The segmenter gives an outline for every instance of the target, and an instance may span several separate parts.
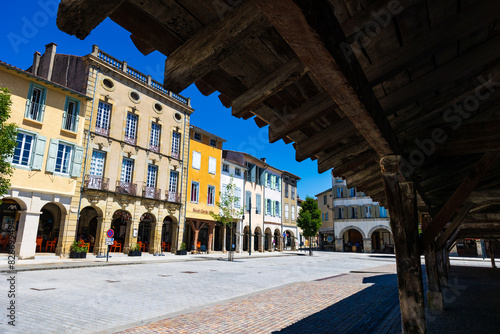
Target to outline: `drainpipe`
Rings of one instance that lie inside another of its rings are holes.
[[[190,131],[188,131],[188,156],[187,161],[183,161],[183,168],[186,167],[186,180],[190,179],[189,178],[189,163],[190,141]],[[185,198],[184,211],[184,230],[186,230],[186,222],[187,202],[188,190],[189,186],[190,185],[186,184]],[[184,121],[184,137],[186,133],[186,114],[184,113],[185,114]],[[179,220],[177,235],[177,245],[178,243],[179,234],[180,228],[180,222]],[[183,156],[184,158],[184,154],[185,144],[184,142],[183,149]],[[181,189],[182,187],[182,173],[181,175]],[[185,237],[185,235],[183,235],[183,240]]]

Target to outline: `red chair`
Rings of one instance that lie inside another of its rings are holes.
[[[116,252],[117,247],[119,249],[118,252],[121,252],[122,251],[122,247],[121,243],[120,243],[115,240],[114,241],[112,246],[111,244],[110,251],[111,252]]]
[[[56,238],[51,241],[47,241],[46,246],[46,252],[54,252],[55,250],[55,249],[57,242],[57,238]]]
[[[138,240],[137,245],[139,248],[139,249],[142,253],[143,250],[144,252],[145,244],[143,244],[140,240],[139,242]]]
[[[170,243],[162,242],[162,251],[165,251],[170,252]]]
[[[43,237],[37,237],[36,242],[36,252],[38,248],[39,250],[37,251],[41,252],[42,251],[42,247]]]

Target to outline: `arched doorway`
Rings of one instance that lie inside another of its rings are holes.
[[[280,250],[280,231],[277,229],[276,228],[274,232],[273,245],[273,250]]]
[[[149,245],[152,240],[152,234],[151,234],[153,226],[156,222],[156,219],[154,215],[150,213],[145,213],[141,216],[138,230],[137,241],[138,241],[142,242],[145,246],[143,251],[148,251],[149,249]]]
[[[343,234],[344,246],[344,251],[349,252],[362,252],[363,250],[363,237],[362,233],[358,230],[354,228],[351,228],[346,230]]]
[[[114,232],[114,238],[116,241],[121,243],[123,249],[125,242],[127,231],[127,227],[131,222],[131,215],[128,211],[122,210],[117,210],[113,215],[111,226]]]
[[[19,224],[20,213],[22,209],[21,207],[21,203],[24,204],[13,199],[5,199],[5,197],[0,205],[0,219],[1,223],[0,230],[0,248],[1,252],[8,252],[8,246],[12,235],[14,243],[16,241]]]
[[[92,243],[92,239],[96,240],[95,239],[97,234],[97,220],[98,214],[96,210],[92,207],[86,207],[82,209],[78,223],[76,238],[78,239],[82,239],[87,242]]]
[[[254,251],[262,251],[262,232],[260,228],[260,227],[257,226],[254,231]]]
[[[165,247],[164,251],[175,251],[177,246],[177,221],[170,216],[166,216],[163,221],[161,239],[162,243]],[[162,248],[163,250],[163,245]]]
[[[285,232],[286,236],[286,240],[284,242],[286,251],[287,250],[294,250],[295,246],[295,240],[293,232],[289,230],[286,230]]]
[[[394,240],[392,234],[389,229],[385,228],[378,228],[371,233],[372,251],[379,253],[394,253]]]
[[[64,218],[63,213],[61,209],[57,204],[53,203],[47,203],[42,207],[38,225],[37,234],[37,243],[42,239],[42,245],[45,245],[45,252],[56,252],[56,248],[59,244],[59,238],[61,223]],[[36,246],[39,251],[41,247]],[[50,242],[48,247],[47,242]]]
[[[272,236],[271,230],[270,228],[266,228],[265,233],[265,241],[264,239],[265,245],[265,250],[267,251],[271,251],[272,249],[272,243],[273,245],[272,239],[273,241]]]
[[[249,226],[245,226],[245,227],[243,231],[243,251],[248,251],[249,249]]]

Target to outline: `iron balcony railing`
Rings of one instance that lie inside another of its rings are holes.
[[[25,117],[33,120],[41,122],[43,113],[45,108],[45,104],[40,103],[36,103],[28,99],[26,104],[27,106]]]
[[[166,201],[174,203],[181,203],[181,197],[179,193],[175,192],[168,191],[165,193]]]
[[[161,195],[161,190],[157,188],[153,187],[144,186],[142,192],[143,193],[142,195],[144,198],[155,199],[159,200]]]
[[[69,114],[65,112],[63,115],[63,129],[66,130],[74,132],[76,132],[77,128],[76,127],[77,125],[78,115],[75,115]]]
[[[84,183],[84,189],[88,189],[101,190],[107,191],[109,186],[109,178],[98,176],[86,174],[85,176]]]
[[[131,145],[136,145],[137,139],[138,138],[134,137],[125,136],[124,139],[125,142]]]
[[[179,159],[179,158],[180,155],[178,151],[172,151],[171,153],[171,157],[176,158],[174,159]]]
[[[159,153],[160,149],[159,145],[150,144],[149,147],[150,150],[156,153]]]
[[[116,193],[131,195],[136,195],[137,193],[137,186],[135,183],[122,181],[116,181],[116,185],[115,190]]]
[[[98,127],[96,125],[95,129],[95,133],[100,134],[98,135],[109,136],[109,130],[108,128],[104,128]]]

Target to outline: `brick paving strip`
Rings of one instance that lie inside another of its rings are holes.
[[[190,313],[176,316],[119,332],[123,333],[300,333],[400,333],[398,293],[394,265],[372,268],[368,271],[340,275],[309,282],[297,283],[259,293]]]

